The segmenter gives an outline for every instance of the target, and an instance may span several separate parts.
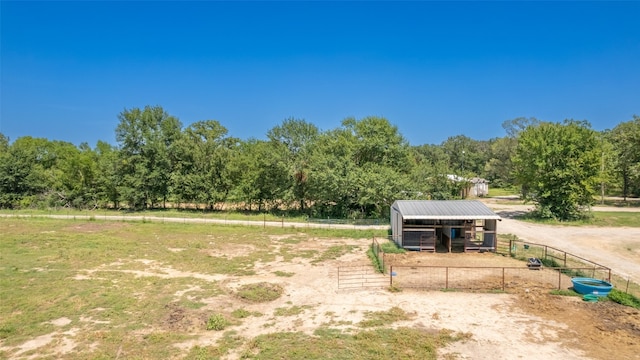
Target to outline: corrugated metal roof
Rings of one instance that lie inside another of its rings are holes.
[[[404,219],[443,219],[460,220],[483,219],[491,219],[500,220],[501,218],[485,205],[481,202],[476,200],[398,200],[393,203],[392,208],[397,210],[401,214]]]

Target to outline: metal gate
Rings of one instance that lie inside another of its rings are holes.
[[[389,278],[375,269],[370,263],[366,265],[346,265],[338,267],[338,289],[376,288],[380,288],[389,286]]]

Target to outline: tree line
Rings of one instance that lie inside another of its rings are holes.
[[[290,118],[266,132],[266,140],[250,139],[245,140],[229,136],[226,128],[216,120],[198,121],[186,126],[158,105],[123,110],[118,116],[115,146],[100,140],[94,148],[85,143],[78,146],[67,142],[25,136],[12,141],[0,133],[0,207],[8,209],[46,207],[150,209],[161,207],[190,205],[205,209],[216,210],[228,205],[251,211],[285,210],[303,213],[313,217],[359,218],[388,216],[390,204],[397,199],[457,199],[468,184],[464,181],[451,181],[450,174],[466,179],[481,177],[490,181],[492,187],[516,187],[524,198],[535,203],[539,216],[566,219],[578,218],[594,201],[595,196],[603,193],[625,196],[640,196],[640,116],[619,124],[614,129],[598,132],[586,121],[566,120],[562,123],[543,122],[533,118],[518,118],[502,123],[507,136],[486,140],[475,140],[463,135],[452,136],[438,145],[430,144],[411,146],[394,125],[382,117],[346,118],[338,128],[322,131],[306,120]]]

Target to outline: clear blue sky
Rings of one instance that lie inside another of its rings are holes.
[[[305,119],[324,130],[336,128],[345,117],[383,116],[390,120],[413,145],[440,142],[459,133],[478,140],[503,136],[502,121],[522,116],[557,122],[567,118],[590,121],[596,130],[608,129],[640,112],[640,2],[165,2],[61,2],[1,1],[1,92],[0,131],[14,140],[26,135],[93,145],[100,139],[114,144],[117,115],[126,108],[160,105],[186,125],[197,120],[216,119],[238,138],[264,138],[267,131],[289,117]]]

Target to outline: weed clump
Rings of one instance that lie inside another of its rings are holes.
[[[259,282],[261,283],[247,284],[242,286],[238,289],[237,294],[242,299],[252,302],[267,302],[275,300],[279,298],[285,290],[279,285],[275,284],[263,282]]]
[[[209,330],[220,331],[224,329],[231,324],[229,322],[223,315],[219,314],[214,314],[209,317],[209,318],[206,325],[206,329]]]

